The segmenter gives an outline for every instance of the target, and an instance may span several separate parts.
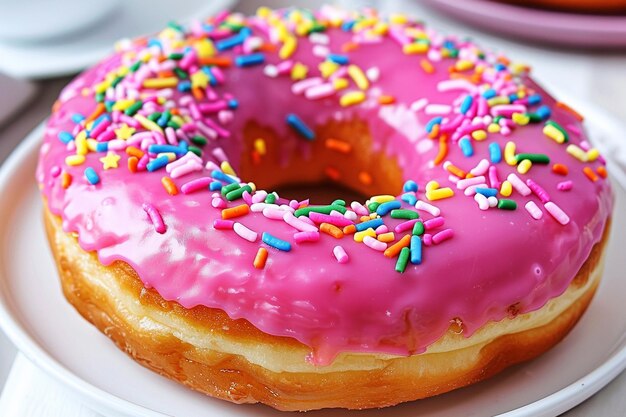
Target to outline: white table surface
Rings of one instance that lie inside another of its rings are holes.
[[[626,121],[626,51],[589,51],[570,49],[563,50],[553,47],[522,43],[488,34],[436,14],[420,5],[419,1],[397,0],[378,1],[338,0],[341,5],[375,5],[384,11],[398,11],[409,12],[426,20],[430,25],[446,32],[470,35],[478,39],[480,44],[493,49],[504,51],[512,59],[532,64],[534,74],[546,84],[552,84],[572,95],[586,99]],[[38,370],[21,356],[14,363],[15,349],[0,331],[0,390],[4,385],[12,366],[11,385],[6,387],[0,400],[0,417],[58,416],[79,417],[100,417],[80,404],[75,397]],[[49,114],[49,109],[61,89],[71,78],[58,78],[38,82],[39,92],[36,99],[25,107],[0,127],[0,164],[27,134]],[[626,371],[594,396],[563,416],[570,417],[597,416],[616,417],[626,416]],[[239,3],[238,10],[253,13],[259,5],[278,6],[293,5],[304,6],[318,4],[312,1],[267,0],[262,2],[245,0]],[[0,100],[6,99],[0,90]],[[626,147],[626,131],[624,142]]]

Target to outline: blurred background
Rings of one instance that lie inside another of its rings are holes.
[[[49,114],[50,108],[63,86],[76,74],[108,54],[116,40],[157,31],[171,20],[186,22],[226,8],[253,14],[259,6],[281,7],[290,6],[317,7],[319,2],[300,0],[180,0],[173,2],[166,0],[146,0],[86,2],[82,0],[0,0],[0,162],[4,160],[21,140]],[[532,64],[534,75],[546,86],[594,104],[622,120],[626,120],[626,0],[534,0],[530,1],[458,0],[338,0],[333,3],[349,8],[374,6],[384,13],[403,12],[420,18],[440,31],[476,37],[480,44],[490,49],[501,51],[514,60]],[[4,384],[15,354],[14,348],[0,331],[0,390]],[[621,406],[622,414],[625,406],[617,389],[626,386],[624,375],[604,390],[602,399],[589,401],[613,401],[614,407]],[[574,416],[591,415],[584,404],[568,414]]]

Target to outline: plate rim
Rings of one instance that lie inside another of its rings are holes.
[[[171,415],[140,405],[111,393],[83,379],[59,362],[42,347],[12,312],[6,297],[4,286],[0,286],[0,327],[15,346],[31,361],[55,380],[72,389],[74,393],[80,394],[80,399],[98,411],[106,410],[134,417],[172,417]],[[571,409],[598,392],[626,368],[626,343],[622,342],[605,359],[600,365],[585,375],[561,389],[545,397],[533,402],[500,414],[495,417],[541,417],[555,416]],[[38,150],[47,122],[46,118],[28,134],[0,167],[0,192],[8,188],[12,177],[22,164],[23,159],[39,154]],[[568,98],[566,94],[558,93],[559,97],[567,100],[579,108],[583,108],[590,119],[598,118],[609,121],[616,126],[622,125],[620,120],[596,105],[587,106]],[[613,180],[613,186],[623,188],[619,182]]]

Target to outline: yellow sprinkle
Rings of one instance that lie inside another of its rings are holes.
[[[521,161],[517,167],[517,171],[521,174],[525,174],[529,171],[532,166],[532,162],[530,160],[526,159],[525,159]]]
[[[339,69],[340,65],[334,62],[330,61],[324,61],[318,65],[318,69],[319,69],[322,76],[322,77],[326,78],[330,77],[333,73]]]
[[[103,169],[118,168],[118,163],[121,157],[114,152],[110,151],[108,152],[107,152],[106,156],[99,159],[103,164]]]
[[[293,36],[288,36],[285,40],[279,52],[279,57],[284,60],[287,59],[293,55],[293,54],[296,50],[297,45],[297,41],[295,37]]]
[[[388,24],[387,24],[383,22],[380,22],[376,24],[373,29],[373,33],[377,35],[383,35],[387,34],[389,28]]]
[[[563,133],[558,129],[552,125],[549,124],[544,126],[543,130],[543,134],[552,139],[558,143],[561,144],[565,142],[565,137]]]
[[[369,87],[369,81],[360,67],[356,65],[349,65],[347,70],[348,74],[359,88],[362,90],[367,90]]]
[[[76,150],[76,154],[81,155],[86,155],[88,152],[88,147],[86,135],[86,133],[83,129],[76,137],[75,140]]]
[[[481,129],[479,130],[473,131],[471,135],[475,140],[480,141],[485,140],[487,137],[487,132]]]
[[[295,31],[298,36],[305,36],[309,34],[309,33],[313,27],[313,25],[311,21],[304,21],[300,23],[296,26],[296,31]]]
[[[301,80],[305,78],[308,72],[308,67],[305,65],[299,62],[297,62],[292,68],[291,72],[291,76],[292,80]]]
[[[254,147],[257,152],[261,155],[265,155],[266,153],[266,144],[265,140],[261,138],[257,138],[254,142]]]
[[[262,6],[257,9],[256,15],[259,17],[264,18],[264,19],[269,17],[272,13],[272,11],[270,8]]]
[[[206,88],[209,84],[210,80],[208,75],[203,71],[197,71],[190,76],[190,80],[193,88]]]
[[[492,107],[496,105],[506,104],[510,104],[510,100],[509,97],[503,96],[499,96],[491,98],[487,102],[489,107]]]
[[[496,123],[491,123],[490,125],[489,123],[488,129],[487,129],[489,133],[496,133],[500,132],[500,125]]]
[[[369,199],[371,202],[375,202],[381,204],[387,202],[389,202],[395,200],[395,197],[392,195],[375,195],[377,196],[373,196]]]
[[[505,197],[509,197],[512,193],[512,185],[508,180],[504,180],[502,184],[500,190],[500,194]]]
[[[431,201],[434,201],[451,197],[454,195],[454,191],[450,188],[448,187],[444,187],[446,188],[440,188],[433,190],[428,190],[425,194],[427,199]]]
[[[177,115],[173,116],[172,116],[171,120],[179,125],[181,125],[185,124],[186,121],[181,117]]]
[[[67,165],[71,166],[75,166],[83,164],[85,161],[85,156],[83,155],[71,155],[66,157],[65,162]]]
[[[598,149],[596,148],[592,148],[587,151],[587,160],[590,162],[597,160],[600,155],[600,153]]]
[[[162,133],[163,132],[161,127],[156,123],[148,119],[144,116],[140,114],[137,114],[133,117],[146,129],[152,131],[157,131]]]
[[[582,149],[576,145],[574,144],[569,144],[566,149],[567,153],[579,160],[579,161],[584,162],[588,162],[588,154]]]
[[[509,67],[514,75],[518,75],[524,72],[526,72],[530,69],[528,65],[521,63],[512,63]]]
[[[390,17],[390,22],[394,24],[406,24],[408,21],[408,19],[406,15],[400,14],[392,14]]]
[[[345,94],[340,98],[340,102],[341,106],[345,107],[358,104],[363,102],[366,98],[365,92],[360,91],[353,91]]]
[[[95,93],[100,94],[104,93],[109,88],[110,84],[110,82],[104,81],[94,86],[94,89]]]
[[[474,63],[472,61],[466,60],[458,60],[455,65],[455,69],[458,71],[464,71],[472,69],[474,67]]]
[[[123,100],[119,100],[113,105],[112,109],[115,110],[123,111],[125,110],[133,104],[135,103],[135,100],[131,99],[121,99]]]
[[[349,84],[348,80],[344,78],[337,78],[333,80],[333,85],[335,89],[335,90],[339,90],[347,88]]]
[[[143,83],[143,87],[148,88],[156,89],[165,88],[172,88],[177,86],[178,82],[178,77],[166,77],[164,78],[155,78],[145,79]]]
[[[357,232],[353,235],[356,242],[362,242],[365,236],[370,236],[375,238],[376,237],[376,233],[374,229],[372,228],[368,228],[368,229],[358,232]]]
[[[403,46],[403,52],[406,54],[422,54],[428,52],[430,46],[426,43],[411,43]]]
[[[132,127],[131,127],[124,123],[120,128],[116,129],[115,130],[116,138],[123,140],[127,140],[128,139],[135,133],[136,129]]]
[[[512,118],[513,121],[518,125],[522,126],[526,125],[530,122],[530,118],[527,114],[519,113],[513,113]]]
[[[157,158],[162,156],[166,156],[168,158],[169,162],[173,162],[177,157],[175,153],[171,152],[163,152],[158,154],[157,153]]]
[[[206,38],[202,38],[204,39],[195,42],[194,46],[197,54],[199,58],[206,58],[211,57],[215,55],[215,50],[214,46],[212,42]]]
[[[233,176],[237,176],[234,170],[228,161],[223,161],[220,165],[221,170],[226,174],[229,175]]]
[[[439,188],[439,184],[438,182],[433,180],[434,181],[429,181],[426,185],[425,189],[427,190],[425,191],[431,191],[435,190]]]
[[[249,182],[248,185],[250,186],[253,193],[256,192],[257,188],[255,183],[253,182]]]
[[[396,239],[395,238],[394,232],[386,232],[388,233],[384,233],[377,236],[377,238],[379,241],[387,243],[392,242]]]
[[[378,21],[378,19],[374,17],[369,18],[363,19],[359,21],[352,27],[355,32],[359,32],[363,29],[374,26]]]
[[[508,165],[513,166],[517,165],[517,159],[515,155],[516,150],[516,146],[514,142],[510,141],[506,143],[504,150],[504,157],[505,161]]]

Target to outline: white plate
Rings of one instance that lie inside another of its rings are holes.
[[[134,0],[120,2],[118,9],[110,16],[88,28],[64,37],[56,38],[46,42],[13,43],[0,41],[0,72],[19,78],[47,78],[73,74],[97,62],[111,52],[113,44],[122,37],[134,37],[157,31],[167,25],[171,21],[184,22],[208,16],[229,8],[234,4],[236,0],[188,0],[182,1],[160,0]]]
[[[0,170],[0,237],[0,324],[14,343],[36,364],[76,392],[87,405],[106,415],[159,417],[252,416],[281,417],[286,415],[261,405],[238,406],[198,394],[147,370],[131,360],[98,331],[79,316],[63,298],[44,234],[41,216],[41,201],[33,178],[42,130],[42,125],[30,134]],[[401,405],[388,409],[359,412],[359,417],[402,417],[406,416],[439,417],[455,415],[474,416],[555,416],[573,407],[598,391],[626,367],[626,317],[623,313],[623,295],[626,291],[626,281],[621,279],[626,268],[626,258],[618,252],[626,243],[624,235],[618,232],[626,229],[626,192],[616,184],[616,204],[612,238],[609,245],[605,275],[595,299],[580,323],[564,341],[545,355],[529,363],[510,369],[488,381],[434,398]],[[587,115],[595,137],[619,135],[623,130],[619,122],[596,110],[575,105]],[[332,417],[358,414],[339,410],[306,413],[313,417]]]

